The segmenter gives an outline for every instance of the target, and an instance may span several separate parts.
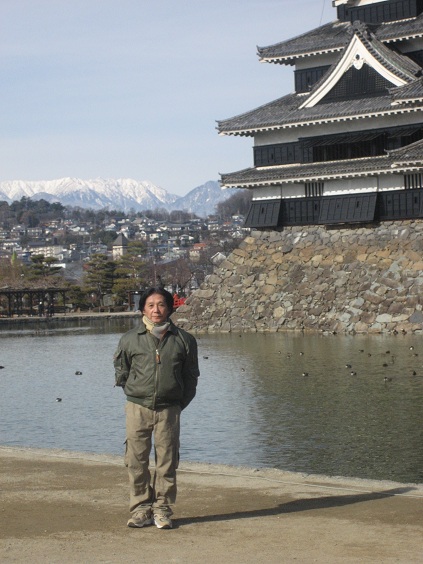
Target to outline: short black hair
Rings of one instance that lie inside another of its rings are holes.
[[[170,292],[161,287],[150,287],[141,295],[139,304],[139,308],[142,313],[144,309],[146,302],[149,297],[154,294],[158,294],[164,297],[165,301],[170,313],[172,313],[173,309],[174,299]]]

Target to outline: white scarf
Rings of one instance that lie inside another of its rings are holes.
[[[170,324],[169,320],[163,323],[155,323],[150,320],[144,314],[142,320],[147,329],[152,335],[161,340],[165,334],[168,331]]]

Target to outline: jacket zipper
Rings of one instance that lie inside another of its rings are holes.
[[[156,404],[157,389],[158,383],[158,379],[159,365],[161,364],[160,353],[158,349],[156,347],[155,354],[156,367],[155,374],[155,388],[154,393],[153,408],[155,408]]]

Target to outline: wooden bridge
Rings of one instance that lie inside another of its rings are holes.
[[[66,293],[70,290],[61,288],[34,288],[30,289],[26,288],[19,289],[5,288],[0,290],[0,316],[9,317],[26,315],[44,317],[42,316],[51,317],[60,310],[66,313],[66,309],[64,305],[66,302]],[[60,296],[63,306],[58,306],[57,302]]]

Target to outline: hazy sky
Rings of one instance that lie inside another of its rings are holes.
[[[252,109],[293,91],[293,67],[259,63],[255,46],[267,46],[306,32],[337,17],[331,0],[0,0],[0,180],[48,180],[65,177],[94,178],[131,178],[150,181],[172,193],[182,195],[209,180],[219,180],[219,173],[231,172],[253,165],[252,138],[222,137],[217,134],[215,122]]]

